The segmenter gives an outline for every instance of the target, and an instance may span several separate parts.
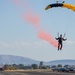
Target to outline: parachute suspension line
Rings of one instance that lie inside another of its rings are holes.
[[[60,0],[56,0],[56,3],[62,2],[60,3],[64,3],[66,2],[62,0],[58,1]]]
[[[63,38],[65,38],[66,33],[64,33]]]
[[[59,31],[57,34],[59,38]]]
[[[66,34],[67,33],[64,33],[63,38],[65,38]],[[57,34],[59,38],[59,31]]]
[[[61,7],[65,8],[70,9],[75,12],[75,5],[70,4],[66,4],[65,1],[62,1],[62,3],[58,0],[55,2],[57,3],[50,4],[47,6],[46,6],[45,10],[46,10],[56,7]],[[64,36],[65,38],[66,32],[67,32],[70,25],[68,27],[66,24],[65,31],[63,38]],[[59,32],[57,35],[59,36]]]

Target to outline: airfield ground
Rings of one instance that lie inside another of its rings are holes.
[[[46,72],[42,71],[2,71],[1,70],[0,75],[75,75],[75,73],[70,73],[58,72],[52,72],[44,71]]]

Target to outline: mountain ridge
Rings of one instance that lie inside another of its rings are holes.
[[[29,65],[35,63],[39,63],[39,61],[32,59],[31,59],[27,57],[20,56],[10,55],[0,55],[0,64],[22,64]]]
[[[0,64],[22,64],[26,65],[37,64],[39,65],[40,61],[39,61],[26,57],[13,55],[0,55]],[[71,59],[64,59],[62,60],[57,60],[46,62],[44,62],[44,65],[56,65],[60,64],[65,65],[75,65],[75,60]]]
[[[62,64],[63,65],[75,65],[75,60],[71,59],[64,59],[60,60],[56,60],[48,62],[49,64],[54,65]]]

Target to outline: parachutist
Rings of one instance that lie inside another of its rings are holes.
[[[63,46],[62,41],[66,41],[68,39],[64,39],[62,36],[61,34],[60,37],[54,39],[58,40],[58,51],[60,49],[61,51]]]

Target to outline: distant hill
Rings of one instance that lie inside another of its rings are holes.
[[[56,65],[60,64],[65,65],[75,65],[75,60],[54,60],[56,61],[51,61],[47,63],[50,65]]]
[[[26,57],[17,56],[9,55],[0,55],[0,64],[23,64],[28,65],[35,64],[33,63],[39,64],[39,61],[34,60]]]
[[[17,56],[11,55],[0,55],[0,64],[23,64],[28,65],[35,64],[39,64],[40,62],[41,61],[37,61],[26,57]],[[68,64],[66,65],[75,65],[75,60],[54,60],[56,61],[44,62],[45,65],[56,65],[60,64],[64,65]]]

